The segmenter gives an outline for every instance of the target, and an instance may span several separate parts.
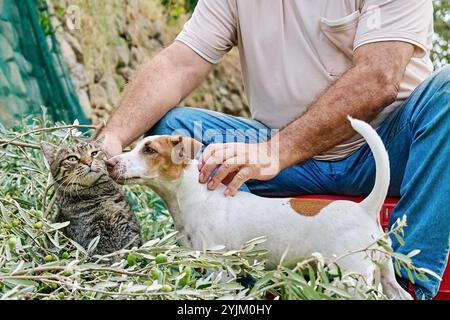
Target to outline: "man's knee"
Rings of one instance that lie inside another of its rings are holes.
[[[444,90],[448,91],[450,87],[450,66],[446,66],[439,70],[434,74],[432,82],[439,87],[440,90]]]
[[[449,94],[450,90],[450,67],[445,67],[433,74],[433,75],[429,80],[422,84],[418,91],[412,94],[411,99],[407,104],[405,110],[406,114],[410,115],[410,120],[412,124],[421,126],[428,123],[440,124],[444,122],[448,125],[450,114],[449,110],[450,104]]]

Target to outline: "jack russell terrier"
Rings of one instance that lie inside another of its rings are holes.
[[[166,203],[181,236],[180,244],[197,250],[223,244],[230,250],[237,249],[247,241],[264,235],[268,240],[260,246],[267,250],[267,266],[271,268],[276,267],[285,254],[286,260],[319,252],[329,258],[367,247],[385,234],[379,223],[379,213],[386,196],[390,180],[390,172],[388,155],[382,141],[376,132],[369,124],[349,117],[352,127],[365,138],[374,155],[376,166],[376,182],[373,190],[363,202],[310,200],[303,199],[265,198],[245,192],[238,192],[235,197],[225,197],[223,193],[226,186],[222,185],[214,191],[209,191],[205,185],[199,183],[199,173],[195,156],[203,148],[201,143],[189,137],[159,136],[148,137],[139,142],[132,151],[114,157],[107,161],[110,174],[119,184],[140,184],[148,186],[161,196]],[[374,281],[377,286],[380,282],[386,296],[392,299],[411,299],[410,295],[397,283],[391,259],[384,254],[379,255],[379,267],[369,260],[364,252],[360,252],[344,257],[339,264],[345,270],[361,274],[369,281]],[[184,161],[174,161],[174,153],[179,158]]]

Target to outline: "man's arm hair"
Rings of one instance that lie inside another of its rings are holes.
[[[202,58],[186,45],[176,41],[158,54],[138,70],[130,83],[125,89],[120,102],[118,106],[109,119],[105,127],[99,135],[107,135],[107,141],[119,141],[124,148],[144,133],[155,124],[172,108],[177,105],[197,87],[212,69],[213,65]]]
[[[355,52],[352,67],[329,88],[324,93],[304,114],[279,132],[278,140],[280,144],[280,161],[281,169],[306,161],[328,150],[352,137],[355,133],[347,121],[347,115],[369,122],[373,120],[379,112],[389,105],[394,102],[399,92],[400,83],[404,75],[406,67],[410,61],[414,52],[414,46],[404,42],[379,42],[361,46]]]

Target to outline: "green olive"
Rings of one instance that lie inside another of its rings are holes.
[[[192,269],[189,267],[185,267],[183,271],[185,274],[185,276],[184,277],[180,279],[179,283],[182,287],[186,286],[189,282],[192,273]]]
[[[129,266],[134,266],[137,262],[137,258],[136,254],[135,254],[131,252],[131,253],[128,254],[127,258],[127,262]]]
[[[151,274],[151,278],[155,280],[157,280],[161,278],[162,278],[163,274],[162,271],[156,268],[156,269],[153,270]]]
[[[12,223],[14,227],[16,227],[20,225],[21,223],[22,222],[18,219],[14,219]]]
[[[161,289],[162,292],[170,292],[172,291],[172,287],[171,286],[166,284],[167,285],[163,285]]]
[[[67,260],[70,258],[70,254],[66,251],[64,252],[63,253],[61,257],[62,259]]]
[[[40,229],[42,229],[43,225],[44,224],[40,221],[39,221],[35,223],[34,226],[35,228],[39,230]]]
[[[17,243],[17,239],[15,237],[11,237],[10,239],[9,237],[8,243],[8,247],[9,245],[10,249],[14,249],[15,248]]]
[[[168,257],[167,256],[163,254],[159,254],[155,259],[155,262],[158,264],[166,263],[168,261]]]
[[[54,261],[56,259],[51,255],[47,255],[44,257],[44,261],[47,263]]]
[[[151,281],[145,281],[143,284],[146,286],[152,286],[153,284],[153,282]]]

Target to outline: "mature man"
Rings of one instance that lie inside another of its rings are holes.
[[[431,0],[200,0],[193,16],[173,43],[141,68],[125,91],[120,105],[112,116],[103,132],[107,136],[105,150],[112,155],[120,153],[124,147],[151,128],[150,134],[170,134],[181,129],[193,135],[198,128],[204,133],[212,128],[225,136],[229,130],[237,129],[236,142],[240,132],[256,132],[260,129],[282,129],[268,140],[256,134],[252,137],[260,140],[241,149],[232,141],[223,145],[216,135],[205,135],[202,140],[208,147],[202,155],[199,180],[213,190],[231,173],[237,173],[228,185],[226,195],[233,195],[244,184],[251,192],[264,196],[289,196],[303,194],[335,194],[358,195],[367,194],[373,186],[375,170],[371,151],[352,130],[346,120],[347,114],[371,122],[384,141],[390,155],[392,180],[389,195],[402,197],[391,218],[391,223],[406,213],[409,225],[405,231],[405,243],[402,247],[394,238],[394,249],[405,254],[417,248],[422,252],[413,258],[416,265],[430,269],[442,275],[448,259],[450,224],[450,167],[448,163],[450,144],[446,141],[450,134],[450,69],[446,68],[430,77],[433,68],[429,56],[432,45],[433,21]],[[244,81],[253,119],[245,119],[194,108],[173,108],[194,90],[233,45],[239,48]],[[429,282],[417,280],[414,288],[419,298],[433,298],[439,287],[439,281],[431,278]],[[279,153],[269,152],[280,163],[273,173],[264,172],[265,163],[255,161],[253,155],[261,151],[274,151],[274,140]]]

